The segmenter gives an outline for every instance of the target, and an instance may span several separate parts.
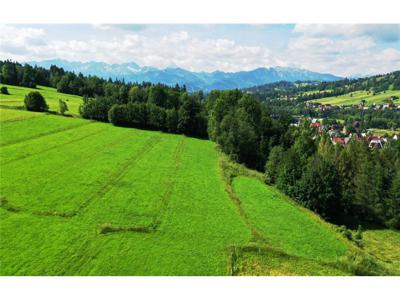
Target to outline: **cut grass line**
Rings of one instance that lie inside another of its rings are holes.
[[[1,105],[0,103],[0,108],[7,109],[23,110],[23,106],[19,105],[17,106]],[[16,103],[20,103],[17,101],[7,101],[9,103],[15,102]],[[5,102],[6,101],[1,101],[1,102]]]
[[[96,198],[100,199],[104,197],[123,177],[127,172],[137,164],[137,162],[141,160],[155,145],[161,141],[161,136],[151,136],[145,144],[138,153],[135,152],[133,156],[131,156],[129,160],[125,163],[118,169],[111,174],[108,178],[107,182],[103,184],[102,188],[95,193],[85,201],[74,211],[73,215],[75,215],[79,212],[83,210],[92,200]]]
[[[87,138],[98,134],[105,131],[105,129],[102,129],[97,131],[79,138],[75,139],[50,147],[45,150],[32,153],[31,153],[27,155],[22,155],[6,162],[2,163],[2,165],[7,165],[17,161],[20,161],[34,156],[43,154],[55,149],[71,144],[81,141]]]
[[[164,185],[165,185],[166,189],[160,201],[160,207],[156,216],[153,222],[152,228],[157,229],[161,223],[162,217],[168,205],[168,201],[172,193],[176,183],[176,179],[181,163],[181,158],[184,150],[186,139],[182,138],[175,150],[173,158],[172,172],[166,177],[166,181]]]
[[[76,248],[74,248],[74,253],[84,253],[84,255],[77,256],[75,255],[65,255],[66,259],[61,266],[61,270],[57,272],[57,276],[67,276],[70,274],[79,274],[82,269],[95,258],[101,252],[101,248],[96,248],[93,253],[87,253],[88,249],[93,251],[92,243],[93,241],[88,239],[84,240],[78,238],[77,241],[81,244]]]
[[[221,156],[219,164],[220,167],[222,180],[224,181],[225,186],[225,190],[237,209],[239,214],[251,232],[254,241],[267,241],[267,239],[254,225],[250,220],[248,216],[242,206],[239,198],[236,194],[234,190],[232,185],[233,179],[239,175],[236,169],[236,165],[232,165],[232,163],[228,162],[226,157]]]
[[[0,124],[14,123],[17,122],[29,120],[39,118],[45,116],[44,113],[43,115],[27,117],[20,117],[6,120],[2,121],[0,118]]]
[[[114,140],[104,145],[101,145],[101,149],[92,153],[92,154],[84,156],[84,157],[79,160],[76,160],[71,163],[65,168],[48,174],[48,178],[55,177],[56,177],[69,172],[70,170],[75,168],[75,166],[92,159],[93,158],[106,151],[109,151],[109,147],[114,147],[122,143],[123,143],[131,138],[131,136],[126,136],[125,138],[119,139],[116,141]],[[46,188],[46,184],[44,184],[44,189]],[[51,184],[51,181],[46,182]]]
[[[101,189],[85,200],[77,209],[67,212],[60,213],[58,212],[45,212],[40,215],[50,216],[54,216],[55,215],[63,217],[72,217],[77,215],[84,210],[84,208],[88,206],[90,202],[96,198],[100,199],[104,197],[124,176],[130,169],[134,167],[136,163],[144,157],[156,144],[160,142],[161,138],[160,136],[153,136],[149,138],[149,139],[139,152],[138,154],[136,153],[125,163],[117,170],[111,175],[106,183],[102,185]]]
[[[183,137],[178,144],[174,152],[172,165],[171,169],[171,173],[166,176],[163,186],[165,186],[165,190],[160,200],[160,206],[152,222],[148,225],[141,226],[129,225],[123,225],[103,224],[98,226],[100,234],[110,233],[133,232],[145,233],[149,233],[153,232],[158,229],[161,224],[161,220],[164,213],[168,205],[168,201],[170,198],[176,183],[176,178],[181,164],[181,160],[182,154],[184,150],[186,140]]]
[[[233,276],[237,276],[241,274],[243,266],[240,262],[245,254],[251,253],[260,257],[265,256],[270,258],[268,259],[279,259],[283,261],[292,263],[295,269],[300,267],[300,265],[295,265],[300,262],[309,266],[316,266],[331,273],[326,274],[322,272],[321,274],[317,273],[313,275],[312,270],[298,270],[300,272],[289,275],[301,276],[308,275],[314,276],[317,275],[323,276],[332,275],[354,275],[347,268],[335,262],[323,262],[307,258],[303,258],[291,255],[288,254],[279,249],[274,248],[268,245],[248,244],[249,245],[235,246],[230,246],[227,248],[229,260],[229,275]],[[289,274],[274,274],[277,275],[282,275],[286,276]],[[268,272],[273,270],[264,270]],[[306,271],[306,275],[302,273]],[[311,272],[311,274],[307,273]]]
[[[13,206],[14,205],[10,204],[6,198],[2,196],[0,196],[0,208],[4,209],[10,212],[17,213],[22,211],[24,210],[19,207]]]
[[[87,126],[94,122],[95,121],[88,121],[88,123],[78,124],[80,125],[74,125],[46,132],[38,134],[35,135],[28,138],[18,139],[20,140],[15,140],[11,142],[3,144],[0,144],[0,148],[1,148],[22,143],[23,142],[24,142],[41,138],[45,136],[47,136],[55,134],[61,132],[70,130],[75,129],[79,127]]]
[[[71,163],[65,168],[59,171],[57,171],[47,174],[47,178],[53,178],[69,172],[70,170],[75,168],[75,166],[80,164],[85,161],[87,161],[98,155],[103,152],[108,151],[108,147],[114,147],[126,141],[132,137],[128,135],[124,138],[116,141],[114,140],[109,143],[105,145],[102,145],[101,150],[95,152],[90,155],[87,155],[82,158]],[[34,215],[43,216],[69,217],[76,215],[75,210],[67,212],[49,211],[38,211],[27,209],[18,208],[21,212],[21,210],[28,211]],[[11,207],[15,206],[7,201]],[[46,184],[44,184],[44,189],[46,188]],[[51,182],[48,180],[47,184]]]

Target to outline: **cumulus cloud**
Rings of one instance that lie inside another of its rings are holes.
[[[20,61],[40,60],[58,58],[75,61],[101,61],[109,63],[121,63],[133,61],[142,66],[149,66],[161,68],[172,67],[179,67],[194,71],[239,71],[268,66],[282,66],[295,67],[346,76],[389,72],[400,68],[400,50],[396,43],[382,44],[381,39],[390,40],[396,39],[392,29],[397,25],[380,27],[376,25],[297,25],[287,39],[287,45],[279,51],[273,49],[264,44],[254,41],[251,45],[222,37],[209,38],[205,37],[200,38],[184,30],[172,31],[165,34],[149,35],[142,31],[120,30],[115,35],[112,26],[123,26],[119,25],[93,25],[101,31],[111,31],[109,35],[92,35],[86,39],[50,38],[44,29],[0,25],[0,59],[14,59]],[[387,33],[378,32],[378,28],[384,29]]]
[[[329,72],[344,76],[363,75],[389,72],[400,68],[400,49],[390,46],[382,47],[382,43],[388,45],[393,42],[399,41],[400,25],[392,24],[370,25],[372,24],[360,25],[336,24],[297,24],[293,30],[294,35],[289,41],[288,48],[283,54],[287,60],[292,62],[296,66],[322,72]]]
[[[321,37],[351,37],[368,36],[376,40],[387,42],[395,42],[400,40],[400,24],[296,24],[293,32],[308,36]]]
[[[30,46],[37,47],[41,47],[46,44],[44,38],[45,34],[44,30],[40,29],[30,28],[24,28],[18,29],[12,26],[2,25],[0,23],[0,30],[1,34],[0,39],[0,54],[5,53],[9,53],[22,58],[25,54],[29,54]]]
[[[51,40],[44,42],[43,36],[45,32],[27,28],[22,29],[9,26],[4,26],[10,34],[0,36],[0,58],[10,58],[23,61],[56,58],[85,61],[96,60],[111,63],[121,63],[133,60],[143,66],[152,66],[162,68],[177,66],[190,70],[213,71],[217,70],[232,71],[247,70],[274,63],[267,49],[257,46],[248,46],[239,44],[233,40],[223,39],[201,39],[190,36],[188,32],[184,31],[173,32],[159,37],[149,37],[139,33],[128,33],[119,38],[114,38],[107,40]],[[36,39],[40,37],[43,42],[38,43]],[[108,28],[101,28],[107,31]]]

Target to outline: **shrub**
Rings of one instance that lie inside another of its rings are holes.
[[[355,234],[353,236],[354,241],[357,246],[361,248],[363,247],[362,232],[362,227],[363,226],[359,225],[357,230]]]
[[[69,110],[67,105],[66,102],[60,99],[59,100],[59,111],[63,116],[65,112]]]
[[[112,224],[108,223],[103,224],[99,225],[99,233],[102,234],[107,234],[105,233],[113,232],[115,229]]]
[[[46,111],[48,110],[48,106],[43,96],[38,92],[30,92],[30,93],[26,95],[24,100],[25,108],[30,111],[36,111],[41,112]]]
[[[3,86],[0,88],[0,93],[3,94],[9,95],[7,94],[9,94],[8,89],[7,87]]]
[[[341,234],[346,238],[351,241],[353,240],[352,232],[349,229],[345,228],[347,227],[343,225],[338,228],[338,229]]]
[[[127,110],[125,105],[122,105],[114,104],[111,108],[108,113],[108,118],[109,122],[113,124],[113,125],[120,126],[128,125],[129,123],[128,117],[127,114]]]

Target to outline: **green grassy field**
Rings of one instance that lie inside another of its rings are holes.
[[[400,133],[400,128],[399,128],[395,130],[387,129],[383,129],[375,128],[371,131],[373,131],[373,135],[374,134],[382,136],[386,135],[391,136],[393,136],[395,134],[399,135]]]
[[[25,95],[32,91],[37,91],[41,93],[45,99],[49,106],[50,111],[59,112],[59,99],[66,101],[69,110],[65,113],[75,115],[79,115],[79,107],[82,102],[82,97],[74,95],[59,93],[53,88],[43,86],[39,86],[35,89],[28,88],[3,84],[0,84],[0,86],[6,86],[8,89],[9,95],[0,94],[0,107],[6,108],[8,107],[12,108],[24,106],[24,101]]]
[[[7,122],[7,111],[1,110],[1,182],[0,261],[2,275],[54,275],[58,274],[81,275],[222,275],[227,273],[227,245],[244,243],[250,239],[250,234],[225,191],[218,166],[218,154],[212,142],[156,132],[114,127],[109,124],[89,122],[85,120],[48,115]],[[109,226],[115,231],[102,234],[100,229]],[[12,119],[19,115],[13,110]],[[21,110],[21,115],[28,114]]]
[[[348,249],[345,241],[326,223],[310,212],[297,206],[273,187],[268,186],[253,178],[238,176],[233,179],[233,188],[240,200],[241,204],[251,223],[262,236],[263,245],[269,245],[258,247],[244,247],[238,264],[240,269],[239,273],[243,275],[348,275],[350,274],[328,263],[337,261],[341,257],[345,255]]]
[[[307,210],[299,207],[277,190],[262,183],[260,174],[229,162],[240,173],[228,175],[225,160],[213,142],[160,132],[117,127],[107,124],[76,118],[4,108],[0,108],[0,275],[352,275],[357,273],[341,261],[357,249],[340,235],[334,227]],[[374,257],[395,274],[400,273],[400,258],[394,253],[400,248],[398,231],[366,231],[364,254]]]
[[[279,248],[288,254],[310,259],[325,261],[333,261],[346,253],[346,247],[326,224],[304,210],[293,204],[280,193],[272,187],[267,186],[259,181],[255,179],[243,177],[236,177],[233,182],[234,189],[241,201],[243,207],[252,222],[266,238],[267,241]]]
[[[392,96],[396,96],[400,97],[400,91],[387,91],[384,93],[380,93],[376,95],[371,95],[373,94],[365,91],[358,91],[339,96],[333,97],[328,97],[309,101],[312,102],[317,102],[322,104],[341,105],[346,105],[359,104],[362,100],[366,100],[366,105],[370,105],[374,103],[380,104],[385,103],[385,100]],[[396,100],[395,99],[395,103],[400,103],[400,99]]]

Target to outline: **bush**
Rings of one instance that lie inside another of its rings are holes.
[[[69,110],[67,105],[66,102],[60,99],[59,100],[59,111],[62,115],[66,114],[64,113]]]
[[[109,233],[115,231],[115,229],[112,224],[108,223],[103,224],[99,225],[99,232],[100,234],[104,234]]]
[[[48,110],[48,106],[43,96],[38,92],[30,92],[30,93],[26,95],[24,100],[25,108],[30,111],[32,111],[43,112]]]
[[[346,238],[351,241],[353,241],[353,237],[352,233],[349,229],[345,228],[347,227],[343,225],[338,228],[338,229],[341,234]]]
[[[9,95],[7,94],[9,94],[8,89],[7,87],[3,86],[0,88],[0,93],[3,94]]]
[[[363,248],[363,242],[362,238],[363,240],[362,233],[362,227],[363,226],[359,225],[357,230],[355,234],[353,236],[354,241],[357,246],[361,248]]]
[[[127,114],[127,110],[125,105],[122,105],[114,104],[111,108],[108,113],[108,119],[111,124],[118,126],[124,126],[129,125],[129,122]]]

